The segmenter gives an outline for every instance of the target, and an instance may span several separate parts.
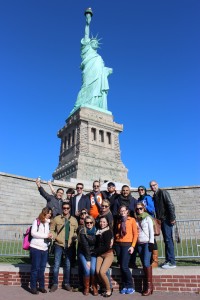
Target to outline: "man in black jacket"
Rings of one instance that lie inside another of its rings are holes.
[[[161,220],[161,228],[165,245],[165,253],[166,261],[160,266],[164,269],[169,269],[174,268],[176,267],[174,250],[173,233],[173,226],[176,222],[175,208],[170,196],[168,192],[164,190],[159,189],[158,187],[158,183],[154,180],[153,179],[150,183],[150,187],[151,189],[154,193],[153,197],[157,219]]]
[[[102,191],[103,196],[104,194],[104,199],[108,199],[110,203],[110,209],[112,212],[115,202],[115,200],[118,198],[119,194],[117,194],[116,189],[115,183],[113,182],[108,182],[107,187],[107,191]]]
[[[38,179],[37,178],[36,183],[37,187],[40,194],[42,196],[47,200],[47,207],[51,208],[52,209],[53,217],[57,216],[62,214],[62,205],[63,201],[62,198],[64,194],[64,190],[62,188],[58,188],[55,195],[51,195],[47,193],[41,185],[41,181]]]

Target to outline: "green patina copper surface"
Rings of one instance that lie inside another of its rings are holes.
[[[83,107],[88,107],[106,113],[111,114],[111,112],[107,110],[107,96],[109,88],[108,80],[108,76],[112,73],[112,68],[105,67],[104,61],[101,56],[96,52],[99,47],[99,42],[97,38],[90,38],[90,25],[93,14],[91,8],[87,8],[85,12],[86,21],[85,30],[85,36],[81,40],[81,55],[82,61],[81,65],[82,75],[82,85],[77,97],[74,107],[70,114],[74,113],[78,108]]]

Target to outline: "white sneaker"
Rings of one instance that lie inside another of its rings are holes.
[[[176,265],[174,264],[172,264],[169,262],[166,263],[161,266],[161,268],[166,269],[171,269],[176,268]]]
[[[46,266],[46,268],[50,268],[51,267],[49,263],[47,261]]]

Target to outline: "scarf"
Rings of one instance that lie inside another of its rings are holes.
[[[111,213],[109,209],[108,211],[103,213],[102,210],[99,216],[105,216],[109,214],[110,213]]]
[[[132,197],[129,193],[128,197],[126,197],[126,198],[121,195],[120,194],[119,201],[120,206],[124,205],[128,208],[130,204]]]
[[[96,232],[96,235],[102,235],[102,233],[110,229],[109,226],[106,227],[102,229],[98,229]]]
[[[94,225],[92,229],[88,229],[87,227],[86,232],[87,235],[92,235],[90,236],[95,235],[96,231],[96,229]]]
[[[136,217],[138,221],[142,221],[144,219],[148,216],[152,217],[146,212],[141,213],[143,214],[137,215],[136,216]]]
[[[126,223],[127,217],[121,217],[120,220],[121,220],[120,229],[120,237],[124,237],[125,236],[127,232],[126,231]]]
[[[101,207],[101,205],[97,200],[97,196],[102,193],[100,192],[94,192],[93,190],[94,199],[95,203],[98,208],[99,211]]]

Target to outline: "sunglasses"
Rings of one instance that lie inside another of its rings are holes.
[[[150,187],[153,187],[157,185],[158,184],[154,184],[150,185]]]
[[[87,214],[85,211],[83,212],[80,213],[82,214]]]
[[[93,222],[86,222],[86,224],[93,224]]]
[[[95,185],[92,187],[101,187],[99,185]]]
[[[107,205],[102,205],[102,208],[106,208],[110,206]]]
[[[137,190],[139,191],[143,191],[145,190],[141,188],[139,189]]]
[[[75,189],[83,189],[83,187],[78,187]]]
[[[69,210],[71,208],[69,207],[63,207],[63,210]]]
[[[143,210],[145,208],[141,207],[137,207],[139,208],[136,208],[136,210]]]

